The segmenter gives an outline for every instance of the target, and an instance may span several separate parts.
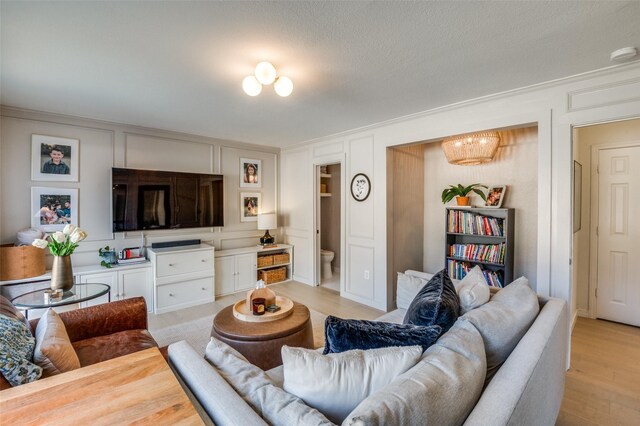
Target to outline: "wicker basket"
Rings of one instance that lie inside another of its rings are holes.
[[[284,252],[286,253],[274,254],[273,257],[273,263],[274,265],[283,264],[289,263],[290,259],[289,253]]]
[[[259,268],[261,267],[270,266],[274,264],[274,256],[272,255],[259,255],[257,258],[257,267]]]
[[[259,273],[258,278],[263,280],[266,284],[270,284],[286,280],[287,275],[287,271],[286,267],[281,267],[279,268],[260,270]]]

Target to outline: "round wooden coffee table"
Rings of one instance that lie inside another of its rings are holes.
[[[248,361],[264,370],[267,370],[282,364],[281,349],[283,345],[308,348],[312,349],[314,342],[312,325],[308,308],[301,304],[294,302],[293,313],[283,319],[262,323],[241,321],[233,316],[233,305],[227,307],[220,311],[214,318],[211,336],[225,342],[246,357]]]

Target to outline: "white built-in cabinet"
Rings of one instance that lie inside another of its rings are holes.
[[[158,314],[172,311],[214,301],[214,278],[215,274],[214,257],[214,247],[206,244],[193,245],[178,247],[147,249],[147,254],[153,266],[154,312]]]
[[[100,283],[107,284],[111,287],[110,294],[111,302],[140,296],[145,298],[148,312],[153,312],[154,307],[153,298],[153,294],[152,271],[151,264],[147,262],[139,265],[130,265],[108,269],[100,270],[99,272],[87,271],[76,274],[75,279],[77,283]],[[105,295],[95,299],[80,303],[80,307],[85,307],[97,305],[109,302],[109,297]],[[83,286],[78,287],[82,292]]]
[[[251,289],[255,286],[256,278],[256,257],[255,253],[240,254],[215,257],[216,280],[216,295],[221,295],[234,293],[239,291]]]
[[[216,297],[254,288],[258,278],[258,271],[262,269],[269,269],[280,266],[287,269],[286,281],[291,279],[292,273],[291,269],[293,252],[293,246],[284,244],[279,244],[274,247],[264,249],[260,246],[255,246],[224,250],[217,250],[215,253],[215,291]],[[289,253],[289,262],[277,265],[272,265],[264,267],[257,267],[257,259],[258,255],[272,254],[275,253]]]

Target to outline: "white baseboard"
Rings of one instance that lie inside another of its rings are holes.
[[[578,310],[575,311],[573,315],[571,321],[571,334],[573,331],[577,320],[578,314]]]

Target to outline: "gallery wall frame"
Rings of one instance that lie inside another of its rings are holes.
[[[32,142],[31,149],[31,180],[36,181],[59,182],[78,182],[79,170],[79,139],[75,139],[44,135],[32,134],[31,138]]]
[[[31,226],[44,232],[50,232],[61,231],[68,223],[79,227],[78,212],[78,188],[31,187]]]
[[[260,211],[261,201],[261,193],[257,192],[241,192],[240,195],[240,209],[241,215],[240,222],[256,222]]]
[[[239,172],[240,176],[240,188],[262,188],[262,161],[256,159],[240,158],[240,168]]]

